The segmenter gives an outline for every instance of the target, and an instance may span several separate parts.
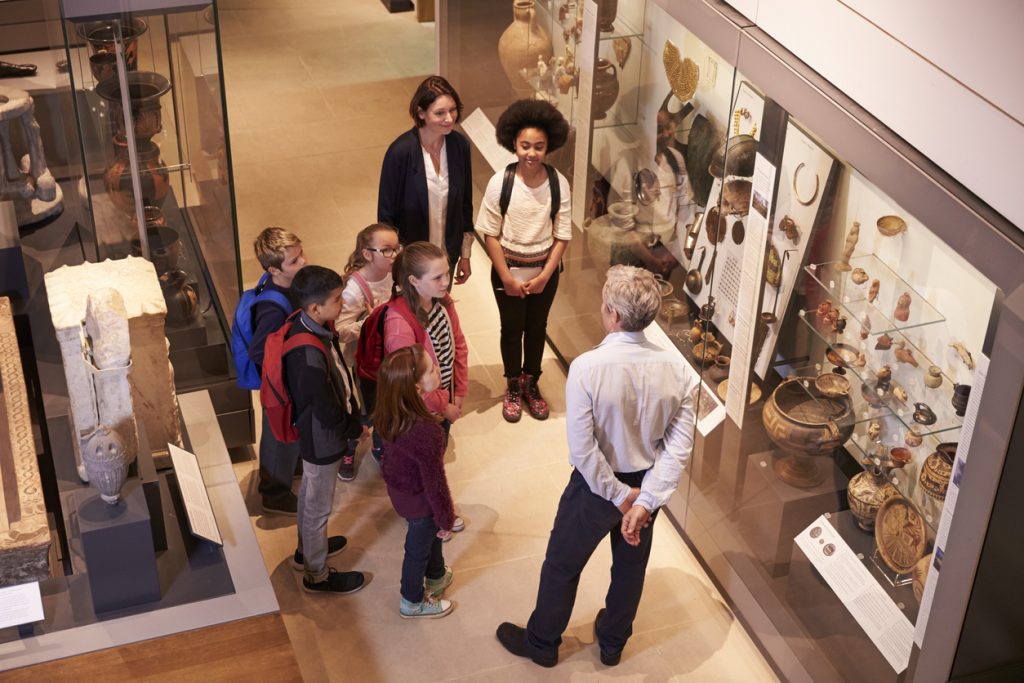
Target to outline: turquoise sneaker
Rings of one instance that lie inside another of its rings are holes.
[[[404,619],[424,618],[428,619],[445,617],[452,611],[453,607],[451,601],[440,599],[430,598],[425,595],[424,600],[418,603],[412,603],[401,597],[400,606],[400,616]]]
[[[425,589],[425,596],[429,598],[439,598],[444,592],[448,586],[452,583],[454,574],[453,569],[446,565],[444,575],[436,579],[431,579],[427,578],[424,583]]]

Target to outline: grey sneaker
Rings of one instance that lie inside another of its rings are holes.
[[[444,575],[436,579],[432,579],[426,578],[424,583],[425,591],[425,597],[432,598],[439,598],[453,581],[454,572],[451,567],[446,565]]]
[[[426,618],[425,619],[446,617],[451,611],[453,606],[450,601],[442,599],[429,598],[425,595],[423,601],[416,603],[412,603],[401,597],[400,606],[400,616],[404,619]]]

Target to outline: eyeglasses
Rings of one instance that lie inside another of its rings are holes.
[[[403,251],[403,248],[400,244],[398,247],[394,248],[389,247],[381,248],[366,247],[367,250],[379,253],[387,258],[395,257]]]

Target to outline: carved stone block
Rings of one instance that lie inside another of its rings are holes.
[[[48,579],[50,537],[24,380],[9,298],[0,298],[0,587]]]
[[[81,460],[78,441],[92,432],[101,421],[92,392],[93,375],[84,359],[87,331],[83,325],[89,296],[110,287],[120,293],[128,323],[131,363],[128,377],[131,384],[131,400],[136,418],[144,423],[152,444],[157,449],[167,443],[181,444],[179,413],[174,386],[173,369],[168,359],[168,343],[165,336],[166,307],[152,262],[136,257],[63,267],[44,275],[52,320],[60,346],[68,388],[74,435],[76,462],[83,480],[87,480]]]

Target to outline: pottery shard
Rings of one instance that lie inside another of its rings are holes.
[[[92,378],[83,361],[83,335],[82,320],[86,317],[88,297],[102,290],[115,289],[120,293],[127,321],[131,366],[128,374],[135,417],[144,423],[151,443],[156,449],[167,443],[181,444],[179,413],[164,327],[167,310],[152,262],[136,257],[122,259],[62,267],[44,276],[52,320],[60,345],[76,437],[75,446],[76,464],[81,465],[78,438],[92,432],[100,422],[90,393]]]
[[[24,380],[21,368],[19,349],[9,299],[0,297],[0,587],[48,579],[50,537]]]

